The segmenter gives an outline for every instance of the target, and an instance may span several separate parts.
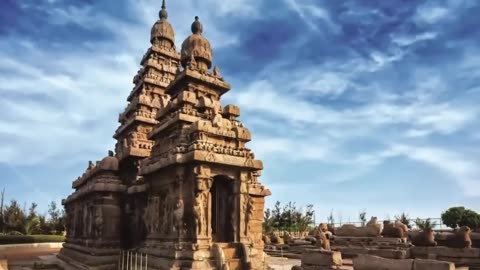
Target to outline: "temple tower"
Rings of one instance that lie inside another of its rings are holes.
[[[146,212],[147,239],[144,251],[152,255],[153,265],[163,265],[163,269],[223,269],[227,266],[231,269],[263,269],[264,265],[263,259],[262,222],[265,196],[270,195],[270,191],[262,186],[258,179],[263,165],[245,145],[251,138],[250,133],[237,118],[240,114],[240,109],[233,105],[221,106],[220,99],[223,94],[230,90],[230,85],[223,79],[217,66],[211,72],[213,53],[209,41],[202,35],[203,27],[197,16],[191,27],[192,33],[182,44],[181,61],[182,68],[164,92],[173,98],[169,104],[158,111],[157,118],[158,123],[148,138],[155,142],[150,157],[140,162],[140,175],[143,175],[148,195],[148,204]]]
[[[134,181],[137,174],[137,161],[149,156],[154,141],[149,140],[147,134],[152,131],[157,122],[155,119],[159,109],[164,108],[170,99],[165,90],[170,83],[174,78],[180,64],[180,56],[175,47],[174,34],[173,28],[167,20],[168,16],[165,4],[165,0],[163,0],[161,11],[159,13],[159,18],[153,26],[151,30],[151,46],[141,60],[141,67],[137,73],[133,80],[134,86],[127,99],[129,103],[125,110],[119,116],[120,125],[113,137],[118,141],[116,145],[116,155],[122,165],[127,163],[134,167],[127,171],[127,166],[121,166],[122,173],[129,178],[130,181]]]
[[[203,35],[203,27],[197,16],[191,27],[192,33],[182,44],[181,53],[176,52],[173,29],[167,20],[168,15],[163,1],[159,19],[151,29],[151,46],[141,61],[141,67],[134,79],[134,87],[127,100],[129,104],[119,118],[120,126],[113,137],[117,139],[116,153],[110,151],[108,156],[95,164],[91,162],[84,174],[73,182],[74,193],[63,201],[67,215],[67,233],[66,242],[59,255],[64,269],[118,269],[119,256],[122,250],[135,250],[148,254],[148,269],[265,269],[262,235],[262,226],[265,197],[271,194],[258,180],[264,166],[245,145],[252,139],[250,133],[239,120],[240,110],[236,105],[221,106],[221,96],[232,88],[221,75],[217,65],[212,69],[213,53],[210,43]]]
[[[157,112],[168,104],[170,97],[164,91],[174,78],[180,65],[180,54],[176,51],[174,31],[167,19],[168,15],[165,4],[164,0],[159,14],[159,18],[152,27],[150,40],[151,46],[141,60],[141,67],[133,80],[134,86],[127,99],[129,104],[119,116],[120,125],[113,137],[117,139],[116,150],[116,155],[120,162],[119,173],[122,180],[129,185],[128,194],[124,200],[125,206],[123,233],[127,236],[123,240],[124,247],[133,247],[139,244],[145,238],[144,209],[147,204],[143,179],[138,174],[138,161],[149,156],[154,142],[149,139],[148,135],[157,124],[156,117]]]

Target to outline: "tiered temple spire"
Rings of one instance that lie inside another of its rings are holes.
[[[262,235],[262,222],[265,199],[271,193],[258,181],[263,165],[245,145],[252,139],[250,133],[238,119],[241,110],[235,105],[222,106],[220,99],[223,94],[230,90],[230,86],[221,76],[217,66],[212,70],[213,52],[209,41],[202,35],[203,27],[197,16],[191,26],[192,33],[182,44],[181,53],[176,52],[173,28],[167,20],[168,16],[164,0],[158,18],[151,30],[151,45],[141,61],[141,67],[133,80],[134,86],[127,99],[129,103],[119,118],[120,126],[113,137],[117,140],[115,158],[112,153],[97,166],[90,164],[87,172],[72,185],[78,190],[64,202],[67,212],[67,242],[59,256],[69,263],[81,265],[83,269],[114,269],[122,250],[138,249],[148,255],[148,263],[160,269],[263,269],[264,261]]]
[[[164,0],[159,14],[159,18],[152,27],[150,40],[152,45],[144,56],[141,62],[142,66],[133,80],[134,87],[127,100],[130,102],[123,113],[119,117],[120,126],[117,130],[114,136],[118,141],[116,148],[117,156],[120,160],[130,157],[137,158],[143,158],[149,156],[153,142],[147,139],[147,135],[157,123],[155,119],[158,110],[164,107],[168,103],[169,97],[164,91],[177,72],[180,58],[178,53],[175,49],[175,38],[173,28],[167,20],[168,16],[166,7]]]

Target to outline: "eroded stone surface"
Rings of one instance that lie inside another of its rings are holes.
[[[456,270],[455,265],[454,263],[444,261],[430,260],[415,259],[413,265],[413,270]]]
[[[353,259],[353,266],[355,270],[413,270],[413,259],[398,260],[382,258],[377,256],[367,255],[360,255]]]
[[[311,266],[342,266],[342,257],[340,252],[336,251],[332,251],[317,249],[306,249],[302,254],[302,267]]]

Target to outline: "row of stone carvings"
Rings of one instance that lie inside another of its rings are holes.
[[[145,140],[129,137],[131,138],[124,138],[123,141],[123,148],[129,148],[148,149],[148,150],[152,149],[152,148],[154,144],[153,142],[146,139]],[[144,136],[145,136],[145,134],[141,134]]]
[[[133,117],[139,116],[146,117],[151,119],[155,119],[158,112],[158,109],[163,107],[169,101],[162,97],[158,98],[155,94],[153,100],[149,97],[142,95],[140,101],[136,99],[129,104],[121,114],[119,114],[119,121],[123,126],[130,119],[135,118]],[[138,109],[138,104],[145,105],[148,107],[143,106]],[[131,114],[128,113],[136,109],[136,111]]]
[[[143,218],[148,234],[159,234],[168,235],[175,232],[179,237],[188,234],[188,226],[186,220],[184,220],[184,203],[182,197],[175,197],[171,191],[165,195],[155,196],[149,198],[147,207],[145,209]],[[211,200],[210,193],[205,189],[196,193],[194,204],[194,210],[193,214],[194,222],[194,234],[201,237],[211,236],[211,228],[207,223],[208,206]],[[251,225],[250,221],[254,212],[254,208],[253,201],[248,194],[231,194],[228,201],[231,209],[231,222],[235,235],[238,230],[239,221],[235,209],[238,196],[244,196],[242,207],[240,213],[245,213],[244,219],[245,223],[243,235],[247,235],[247,232],[251,230]],[[209,180],[210,184],[210,188],[213,180]]]
[[[244,148],[235,147],[202,141],[195,141],[195,142],[188,144],[190,145],[173,146],[169,149],[164,146],[160,148],[160,147],[154,149],[153,152],[154,156],[161,158],[166,158],[170,155],[180,153],[185,153],[190,152],[195,150],[199,150],[211,152],[219,154],[235,156],[240,157],[246,157],[254,158],[254,156],[250,149]]]
[[[175,75],[180,67],[179,63],[176,64],[172,62],[172,59],[167,60],[160,56],[155,53],[153,53],[151,58],[150,58],[145,62],[147,66],[153,67],[157,70],[163,72],[167,72]]]
[[[77,204],[77,208],[69,212],[66,217],[66,227],[69,228],[67,235],[70,238],[88,238],[103,237],[103,212],[101,206],[83,205],[83,207]]]

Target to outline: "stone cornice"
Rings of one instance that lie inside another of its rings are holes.
[[[142,116],[136,115],[138,116],[133,117],[128,120],[122,125],[117,129],[113,137],[113,138],[118,139],[123,132],[130,126],[134,123],[137,122],[144,123],[142,124],[147,124],[152,126],[157,124],[158,123],[156,120]]]
[[[63,203],[68,204],[81,198],[89,194],[97,192],[125,192],[127,189],[125,185],[123,185],[118,177],[111,178],[107,178],[99,177],[94,180],[94,183],[88,183],[84,185],[78,190],[71,195],[67,197]]]
[[[220,77],[214,76],[210,71],[206,71],[200,72],[200,70],[187,68],[180,72],[176,77],[165,90],[166,93],[174,96],[180,93],[182,86],[191,82],[199,82],[211,88],[220,96],[222,95],[231,89],[231,86]]]
[[[194,161],[199,161],[209,163],[228,165],[232,166],[245,168],[254,171],[263,169],[263,165],[262,161],[253,159],[251,156],[243,157],[215,153],[212,151],[194,150],[186,153],[179,153],[171,154],[164,158],[148,159],[141,162],[140,175],[147,175],[173,164],[182,164]]]
[[[144,65],[145,61],[147,61],[150,57],[150,55],[154,52],[158,53],[166,57],[172,58],[173,59],[177,61],[180,61],[180,53],[175,50],[177,49],[173,48],[160,47],[153,45],[147,50],[147,51],[142,58],[141,62],[139,63],[142,65]]]

